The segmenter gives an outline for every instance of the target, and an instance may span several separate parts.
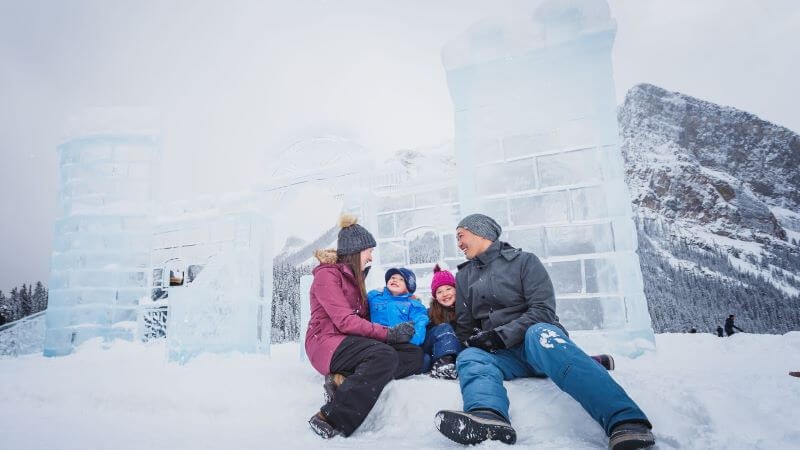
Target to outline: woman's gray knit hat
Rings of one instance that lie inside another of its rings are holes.
[[[341,228],[338,234],[337,245],[337,255],[341,256],[358,253],[366,249],[376,247],[377,244],[372,234],[363,227],[357,224],[357,219],[354,215],[343,214],[340,219],[339,224]]]
[[[491,241],[495,241],[499,239],[502,229],[500,225],[491,217],[481,214],[471,214],[462,219],[458,224],[456,228],[463,228],[468,230],[476,235],[483,237]]]

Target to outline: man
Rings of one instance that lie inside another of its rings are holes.
[[[743,330],[738,327],[734,324],[735,319],[735,315],[729,315],[724,324],[726,334],[728,337],[734,334],[734,329],[738,330],[738,331],[742,332]]]
[[[467,347],[457,358],[457,367],[465,411],[441,411],[437,413],[435,423],[440,432],[452,440],[464,444],[474,444],[488,440],[498,440],[512,445],[516,440],[516,433],[509,420],[509,400],[502,381],[522,377],[550,377],[558,387],[575,398],[603,428],[610,438],[609,447],[614,450],[648,448],[655,443],[647,417],[605,370],[572,342],[555,314],[555,298],[551,281],[543,265],[535,255],[498,240],[502,230],[496,220],[481,214],[473,214],[464,218],[457,226],[457,240],[468,261],[460,265],[456,278],[456,333]]]

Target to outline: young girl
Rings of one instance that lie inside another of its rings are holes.
[[[337,435],[349,436],[360,426],[376,402],[385,385],[391,380],[405,377],[419,372],[422,359],[420,347],[408,343],[415,331],[412,325],[405,322],[391,328],[370,322],[364,282],[364,270],[371,261],[376,241],[366,229],[357,224],[355,216],[343,215],[340,221],[341,230],[338,235],[337,250],[320,250],[314,254],[321,262],[313,271],[314,278],[310,291],[311,314],[305,341],[306,352],[313,367],[326,377],[326,389],[332,393],[320,410],[309,419],[310,428],[323,438],[331,438]]]
[[[409,343],[420,346],[422,344],[426,334],[426,326],[429,321],[426,308],[412,295],[416,289],[416,279],[414,274],[411,270],[404,268],[390,268],[385,274],[386,287],[381,291],[375,290],[368,292],[368,298],[371,321],[386,326],[394,326],[406,321],[414,326],[415,332]]]
[[[436,378],[455,379],[457,375],[455,364],[456,355],[464,348],[455,335],[454,329],[456,317],[455,313],[456,285],[454,276],[451,272],[444,270],[437,264],[434,269],[431,287],[432,298],[428,312],[429,322],[425,340],[423,344],[424,360],[423,367],[424,371],[430,370],[430,375]]]

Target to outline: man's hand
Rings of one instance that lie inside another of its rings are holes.
[[[473,347],[480,348],[488,352],[494,352],[500,349],[505,349],[506,347],[499,335],[494,330],[482,331],[476,328],[471,336],[467,339],[466,344],[469,347]]]

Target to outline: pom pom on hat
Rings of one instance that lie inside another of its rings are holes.
[[[351,226],[357,224],[357,217],[354,215],[345,213],[340,216],[339,223],[339,227],[342,228],[346,228]]]

